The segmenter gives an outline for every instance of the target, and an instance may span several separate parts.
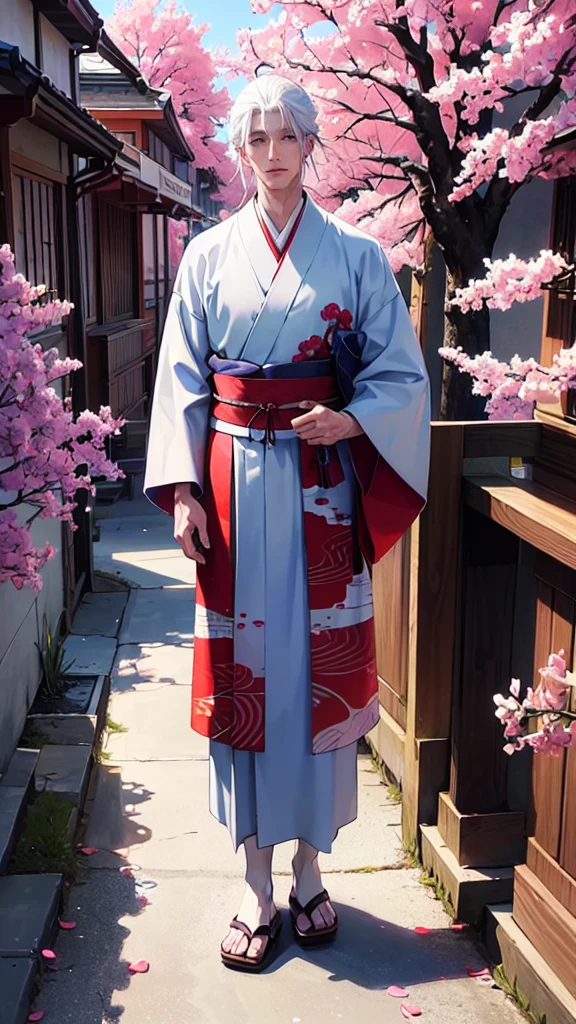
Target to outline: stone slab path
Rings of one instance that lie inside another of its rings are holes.
[[[293,943],[286,910],[280,955],[266,973],[255,977],[229,972],[219,963],[218,946],[242,893],[242,857],[233,853],[227,833],[207,812],[207,742],[188,729],[194,592],[190,565],[175,551],[166,520],[142,511],[137,502],[120,505],[102,525],[102,548],[95,546],[96,562],[109,572],[118,569],[136,583],[121,620],[112,676],[111,716],[129,731],[111,736],[108,745],[109,760],[98,767],[85,842],[99,851],[86,860],[86,870],[71,891],[67,917],[78,922],[74,930],[60,933],[56,948],[59,970],[48,975],[35,1008],[45,1010],[44,1024],[322,1024],[367,1020],[385,1024],[402,1023],[400,1001],[386,993],[390,984],[406,987],[425,1024],[520,1024],[521,1015],[499,990],[468,977],[465,967],[483,968],[484,962],[469,934],[452,932],[441,906],[418,881],[418,871],[404,867],[400,838],[400,812],[366,756],[359,757],[360,807],[358,820],[340,834],[332,857],[321,857],[326,881],[341,919],[340,935],[332,948],[307,954]],[[278,848],[274,864],[276,899],[285,908],[289,889],[290,843]],[[142,958],[150,962],[149,973],[131,976],[127,965]],[[110,603],[102,602],[103,636],[109,636]],[[83,609],[87,661],[92,628]],[[426,935],[413,931],[418,925],[430,929]],[[132,864],[132,877],[119,870]],[[97,616],[96,595],[89,599]]]

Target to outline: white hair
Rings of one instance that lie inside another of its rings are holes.
[[[273,111],[280,112],[284,124],[289,125],[299,141],[302,151],[306,137],[311,136],[319,143],[319,130],[317,122],[317,110],[312,100],[304,88],[287,78],[274,74],[265,74],[256,78],[241,91],[231,109],[229,117],[229,141],[237,152],[238,168],[246,194],[248,189],[243,165],[238,150],[246,147],[254,113],[260,113],[264,128],[266,114]],[[311,164],[315,166],[311,155]]]

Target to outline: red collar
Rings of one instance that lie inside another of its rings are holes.
[[[306,199],[304,202],[291,230],[285,245],[282,251],[279,250],[259,209],[256,199],[254,203],[257,217],[267,242],[277,261],[277,267],[274,276],[275,277],[278,272],[283,261],[288,252],[296,234],[306,207]]]

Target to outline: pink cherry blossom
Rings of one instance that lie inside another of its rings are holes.
[[[495,359],[489,351],[479,356],[469,357],[460,348],[442,347],[438,351],[444,359],[456,365],[460,372],[469,373],[474,379],[472,393],[488,399],[485,409],[490,420],[532,419],[535,402],[558,402],[563,392],[576,386],[576,345],[553,356],[552,367],[544,367],[533,359],[523,360],[516,354],[508,363]]]
[[[231,104],[227,88],[215,88],[217,72],[214,56],[204,43],[203,38],[210,26],[196,21],[194,15],[174,0],[126,0],[116,4],[113,15],[106,23],[107,30],[122,50],[140,69],[152,87],[171,93],[183,132],[193,152],[196,166],[215,171],[215,195],[235,205],[241,199],[242,189],[238,177],[233,183],[235,168],[227,153],[226,143],[215,138]],[[172,262],[181,246],[183,231],[171,227],[170,242],[170,258]]]
[[[493,261],[487,258],[483,261],[487,269],[487,276],[469,282],[466,287],[457,289],[453,304],[466,312],[471,309],[480,310],[485,301],[489,308],[507,310],[516,302],[532,301],[540,296],[542,284],[547,283],[569,268],[564,259],[550,250],[541,250],[539,257],[526,261],[519,259],[512,253],[508,258]]]
[[[17,589],[27,586],[39,591],[42,586],[41,569],[56,551],[48,542],[41,549],[31,544],[30,527],[36,518],[58,518],[67,522],[72,530],[77,530],[72,517],[76,491],[82,488],[94,493],[93,477],[103,476],[114,480],[123,475],[106,456],[105,440],[122,426],[122,421],[113,418],[109,408],[100,409],[100,415],[87,411],[74,419],[69,398],[62,401],[50,385],[54,380],[79,368],[78,360],[60,359],[56,349],[45,351],[26,336],[30,330],[58,322],[72,309],[69,303],[61,302],[39,305],[45,292],[44,286],[32,287],[21,275],[14,272],[14,258],[9,246],[2,245],[0,251],[0,461],[0,582],[11,581]]]
[[[251,0],[254,13],[267,16],[264,28],[240,30],[235,54],[223,50],[217,55],[221,70],[228,78],[274,72],[292,79],[307,88],[319,110],[319,133],[323,146],[316,149],[305,181],[310,192],[326,209],[377,239],[396,273],[405,265],[419,272],[425,269],[428,242],[435,237],[449,267],[463,270],[465,279],[472,277],[460,239],[474,229],[476,251],[490,258],[497,233],[515,193],[535,176],[554,177],[576,172],[576,150],[549,149],[549,142],[576,122],[576,29],[573,0],[377,0],[279,0]],[[485,302],[497,310],[538,296],[541,283],[558,274],[558,264],[547,277],[551,256],[542,267],[537,256],[524,273],[516,264],[507,278],[507,267],[488,266],[486,284],[468,282],[456,299],[465,312],[481,308]],[[530,401],[512,395],[507,406],[518,419],[530,415]],[[500,400],[495,401],[494,414],[499,414]]]
[[[526,697],[520,702],[520,680],[512,679],[508,698],[499,693],[494,696],[496,707],[496,716],[504,726],[504,736],[509,742],[504,747],[505,752],[510,755],[529,746],[536,752],[557,757],[576,741],[576,721],[574,715],[566,709],[569,691],[576,683],[574,675],[567,671],[564,650],[550,654],[547,665],[539,670],[541,680],[535,691],[528,687]],[[529,732],[529,723],[532,718],[541,719],[541,730]]]

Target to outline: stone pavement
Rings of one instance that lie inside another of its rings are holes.
[[[358,820],[341,833],[331,857],[322,857],[325,878],[342,923],[333,948],[306,953],[293,943],[286,910],[280,956],[263,976],[249,976],[228,971],[219,963],[218,946],[242,894],[242,856],[233,854],[227,833],[207,812],[207,742],[189,729],[193,609],[193,567],[177,550],[168,518],[136,501],[118,503],[103,522],[101,541],[95,545],[96,565],[135,581],[121,623],[112,676],[111,716],[129,730],[109,737],[109,760],[99,766],[85,842],[99,851],[86,860],[84,875],[72,889],[66,918],[77,921],[76,930],[61,932],[56,945],[59,971],[47,974],[35,1008],[46,1010],[45,1024],[271,1024],[319,1024],[368,1020],[384,1024],[402,1021],[400,1002],[385,991],[391,985],[405,986],[428,1024],[519,1024],[522,1016],[500,991],[467,976],[466,965],[485,966],[469,934],[452,932],[441,906],[418,881],[418,871],[404,867],[399,828],[400,812],[366,756],[359,757],[360,807]],[[91,600],[90,624],[81,620],[88,644],[92,634],[109,637],[114,603]],[[276,899],[285,908],[289,887],[290,843],[278,848],[274,866]],[[131,976],[127,964],[144,958],[150,962],[149,973]],[[416,925],[431,929],[426,935],[414,931]],[[132,877],[118,869],[132,864]],[[150,902],[143,907],[137,897],[144,895]]]

